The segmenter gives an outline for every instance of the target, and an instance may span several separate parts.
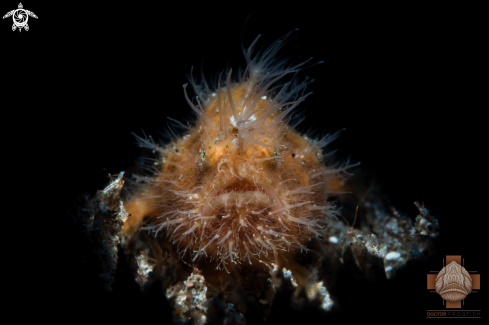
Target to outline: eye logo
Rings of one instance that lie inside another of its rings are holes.
[[[3,16],[3,19],[7,18],[11,16],[12,16],[14,24],[12,26],[12,31],[14,31],[18,28],[20,33],[23,27],[27,32],[29,29],[29,27],[27,23],[28,21],[28,17],[30,16],[37,19],[39,17],[32,12],[28,10],[23,9],[23,7],[22,3],[19,3],[18,8],[9,12]]]

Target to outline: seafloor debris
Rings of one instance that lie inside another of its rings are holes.
[[[99,248],[98,252],[103,272],[100,276],[106,280],[106,288],[111,291],[111,285],[114,279],[113,277],[117,267],[119,245],[121,241],[121,228],[128,216],[120,197],[124,182],[123,178],[124,172],[122,172],[114,178],[110,174],[111,182],[102,190],[98,191],[94,198],[84,197],[84,206],[79,213],[79,217],[78,221],[84,226],[90,238],[96,241]]]
[[[383,268],[388,279],[394,275],[396,270],[409,260],[423,254],[427,255],[426,248],[433,247],[439,235],[439,227],[437,219],[429,214],[428,209],[416,202],[414,202],[420,213],[413,224],[411,219],[401,215],[394,209],[390,207],[390,211],[374,198],[370,196],[364,205],[366,220],[360,229],[340,221],[331,221],[326,236],[329,245],[336,248],[337,256],[341,256],[348,245],[351,249],[358,266],[367,273],[376,268]],[[377,275],[385,276],[376,271]]]
[[[207,288],[204,277],[198,273],[198,269],[193,272],[183,283],[178,283],[175,285],[170,285],[167,289],[166,294],[167,298],[173,301],[174,311],[176,322],[181,321],[185,321],[188,319],[193,319],[195,323],[200,325],[206,323],[206,313],[208,308],[204,305],[207,303]]]
[[[260,309],[264,319],[269,315],[276,293],[286,291],[292,292],[291,305],[298,309],[311,304],[324,312],[330,311],[343,302],[335,294],[335,279],[338,265],[354,262],[367,278],[377,282],[388,281],[408,260],[429,254],[439,236],[439,223],[422,204],[414,202],[419,211],[414,223],[411,219],[400,215],[396,210],[387,208],[370,197],[362,207],[367,222],[349,224],[341,220],[331,220],[321,237],[314,238],[311,247],[321,251],[320,258],[311,258],[312,254],[307,254],[309,259],[301,262],[305,267],[288,261],[293,270],[274,264],[262,263],[265,273],[244,265],[240,276],[221,272],[213,279],[205,279],[201,272],[182,261],[169,246],[157,241],[155,237],[141,230],[121,246],[120,229],[127,215],[120,197],[123,184],[122,172],[103,190],[98,192],[94,198],[85,198],[85,207],[79,212],[79,220],[86,228],[89,235],[98,245],[103,277],[107,280],[107,287],[109,291],[117,265],[117,252],[121,247],[134,268],[135,281],[139,283],[143,291],[156,279],[160,281],[174,310],[174,322],[182,324],[190,320],[197,324],[203,324],[207,321],[224,324],[247,324],[246,311]]]
[[[148,255],[145,251],[141,251],[139,255],[136,258],[137,264],[138,266],[136,280],[141,286],[147,285],[149,273],[153,271],[155,264],[155,263],[152,259],[148,257]]]

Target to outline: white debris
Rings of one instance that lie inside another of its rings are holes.
[[[146,252],[142,251],[141,251],[139,255],[136,258],[138,266],[136,280],[140,285],[142,285],[146,284],[148,280],[148,276],[151,271],[153,271],[155,264],[150,261]]]
[[[400,253],[392,251],[388,253],[385,257],[386,260],[391,261],[396,260],[401,256]]]
[[[337,244],[339,241],[337,237],[333,236],[329,237],[329,242],[332,243]]]
[[[174,286],[170,286],[167,290],[166,295],[168,299],[175,298],[174,302],[175,302],[174,308],[176,317],[180,318],[183,322],[193,318],[194,324],[203,325],[206,321],[206,317],[207,307],[203,307],[207,300],[207,287],[205,284],[205,280],[203,276],[197,273],[196,268],[193,273],[187,278],[187,281],[183,281],[183,286],[181,283]]]
[[[328,291],[327,290],[324,286],[322,281],[307,286],[306,294],[307,294],[309,300],[311,301],[317,298],[318,298],[322,300],[321,304],[321,308],[326,311],[328,311],[332,308],[334,303],[333,302]]]
[[[294,287],[297,287],[298,285],[294,276],[293,276],[291,271],[286,269],[287,268],[283,268],[283,272],[284,278],[289,279]]]

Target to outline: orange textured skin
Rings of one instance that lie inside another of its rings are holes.
[[[134,197],[126,204],[126,211],[130,214],[126,221],[122,227],[122,232],[123,236],[126,241],[137,231],[141,224],[144,217],[149,216],[155,216],[159,213],[158,202],[155,198],[151,199],[144,199],[144,196],[140,196]],[[143,198],[143,200],[140,199]]]
[[[328,202],[329,192],[340,187],[336,179],[341,168],[328,168],[324,163],[322,148],[325,143],[302,136],[287,124],[285,116],[289,107],[297,105],[302,99],[287,102],[267,89],[275,80],[264,85],[268,77],[252,71],[258,71],[253,62],[249,64],[250,76],[232,84],[229,75],[226,87],[208,95],[206,100],[197,98],[198,105],[188,101],[198,115],[197,122],[184,136],[175,140],[164,148],[158,147],[160,156],[156,164],[159,171],[140,191],[152,199],[126,202],[127,210],[131,214],[123,229],[125,236],[130,236],[140,225],[143,217],[148,217],[150,228],[157,236],[165,235],[185,261],[196,265],[202,260],[215,261],[217,268],[227,270],[232,264],[276,263],[289,253],[305,249],[310,238],[320,236],[327,225],[328,217],[334,217],[338,214],[335,205]],[[282,76],[293,71],[284,69]]]

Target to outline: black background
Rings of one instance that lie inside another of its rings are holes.
[[[477,8],[372,7],[325,5],[321,7],[299,6],[252,7],[244,3],[225,6],[213,4],[197,7],[190,3],[157,5],[149,2],[48,5],[32,1],[23,3],[24,8],[35,12],[40,19],[29,18],[30,31],[11,32],[11,18],[0,21],[2,68],[2,130],[5,206],[4,268],[11,274],[6,280],[16,291],[13,305],[45,319],[71,321],[81,317],[94,320],[164,318],[168,316],[163,297],[140,294],[128,274],[121,276],[112,294],[103,291],[94,256],[82,235],[73,224],[68,213],[83,192],[93,193],[105,185],[107,172],[117,173],[134,165],[140,153],[130,132],[150,134],[157,138],[159,132],[165,132],[167,116],[180,120],[193,117],[181,89],[192,65],[210,80],[227,66],[236,67],[244,64],[240,42],[248,46],[259,33],[263,35],[258,47],[268,45],[287,32],[299,28],[284,50],[292,57],[325,62],[300,73],[299,78],[311,77],[316,80],[307,90],[314,92],[300,107],[306,118],[300,129],[316,131],[318,135],[346,128],[330,148],[338,150],[337,158],[361,161],[363,170],[374,175],[396,208],[415,218],[414,200],[423,201],[440,222],[443,245],[437,256],[428,262],[410,264],[385,292],[351,292],[352,304],[335,317],[342,320],[356,315],[365,320],[425,319],[425,309],[443,309],[439,297],[426,291],[426,272],[441,269],[441,258],[447,255],[462,255],[466,260],[466,268],[483,273],[483,222],[486,215],[482,129],[480,125],[483,106],[479,98],[485,91],[481,82],[481,46],[474,34],[478,29]],[[471,295],[466,302],[473,309],[481,309],[483,291]],[[306,319],[285,305],[280,317]],[[18,6],[16,2],[3,1],[1,7],[2,15]],[[19,317],[32,317],[30,313],[20,313]]]

